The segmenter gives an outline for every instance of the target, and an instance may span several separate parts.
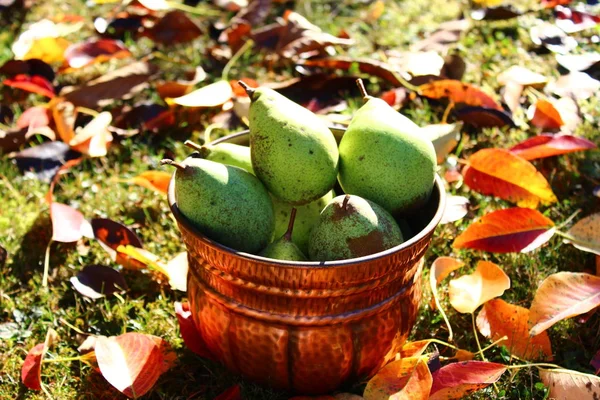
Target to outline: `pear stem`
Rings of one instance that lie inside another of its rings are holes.
[[[350,199],[350,195],[348,194],[347,193],[343,201],[342,208],[345,209],[346,209],[348,203]]]
[[[190,140],[186,140],[183,144],[197,151],[201,151],[201,150],[203,146],[200,145]]]
[[[372,96],[369,96],[367,92],[363,82],[362,79],[358,78],[356,81],[358,87],[360,91],[364,101],[366,101]]]
[[[293,228],[297,210],[296,208],[292,208],[291,212],[290,219],[286,233],[284,234],[284,238],[289,241],[293,240],[292,239],[292,236]]]
[[[252,101],[252,97],[255,91],[255,89],[250,87],[250,86],[243,81],[239,79],[238,83],[246,92]]]
[[[181,164],[170,159],[164,159],[159,162],[163,165],[168,165],[173,166],[183,171],[184,169],[185,171],[185,166]]]

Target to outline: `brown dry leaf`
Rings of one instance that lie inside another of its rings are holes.
[[[459,313],[472,313],[481,305],[489,300],[502,295],[504,291],[510,288],[510,279],[498,265],[487,261],[479,261],[475,272],[469,275],[464,275],[459,278],[451,280],[449,284],[449,302]]]
[[[156,89],[159,95],[163,99],[180,97],[190,92],[196,84],[206,79],[206,73],[202,67],[198,65],[192,73],[188,73],[185,79],[174,81],[170,81],[160,82],[156,84]]]
[[[169,46],[175,44],[190,42],[200,36],[202,32],[198,25],[190,19],[185,12],[177,10],[173,10],[164,15],[153,27],[144,31],[144,34],[152,40],[163,45]]]
[[[555,399],[566,400],[570,399],[587,400],[595,400],[600,398],[600,377],[575,371],[564,369],[543,369],[539,369],[541,381],[549,388],[549,397]]]
[[[545,360],[547,361],[552,359],[552,352],[550,340],[546,332],[543,332],[535,336],[529,336],[528,322],[530,314],[528,309],[515,305],[510,304],[500,299],[493,299],[485,303],[477,318],[477,326],[481,334],[489,338],[494,342],[506,336],[507,340],[500,343],[500,345],[506,346],[510,353],[520,358],[527,360]]]
[[[563,241],[570,243],[578,249],[600,255],[600,213],[595,213],[584,218],[578,221],[567,233],[570,236]]]
[[[470,28],[472,24],[469,19],[463,19],[461,20],[457,20],[445,22],[439,25],[436,31],[435,31],[424,39],[419,41],[411,46],[410,51],[425,51],[432,50],[444,53],[450,45],[456,42],[461,38],[462,34]]]
[[[336,57],[334,58],[323,58],[304,60],[298,61],[298,65],[309,67],[317,67],[325,69],[344,70],[346,71],[355,65],[359,68],[360,72],[376,76],[386,81],[396,87],[402,86],[402,82],[396,76],[399,72],[393,69],[393,67],[388,64],[374,60],[362,59],[354,59],[346,57]]]

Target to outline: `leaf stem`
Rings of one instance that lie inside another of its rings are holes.
[[[47,287],[48,283],[49,267],[50,249],[50,248],[53,242],[51,239],[47,246],[45,253],[44,264],[44,269],[43,274],[42,285],[43,287]]]
[[[435,285],[435,291],[434,288],[435,277],[430,273],[430,283],[435,304],[438,310],[445,322],[448,329],[448,339],[449,341],[453,341],[453,333],[452,328],[444,310],[443,309],[439,301],[437,291],[437,285]]]
[[[532,367],[547,367],[560,369],[564,369],[565,368],[554,364],[546,363],[530,363],[526,364],[514,365],[506,366],[507,369],[516,369]],[[572,371],[575,372],[577,371]]]
[[[431,343],[435,343],[440,344],[453,349],[455,350],[459,350],[459,348],[449,343],[445,342],[441,340],[435,339],[429,339],[427,340]]]
[[[487,362],[487,360],[484,355],[483,352],[478,336],[478,334],[476,326],[474,312],[471,313],[473,331],[476,341],[478,349],[478,353],[482,359],[482,360]]]
[[[576,211],[564,221],[555,227],[557,230],[560,229],[572,221],[572,220],[583,210],[579,209]]]
[[[555,233],[570,241],[573,244],[577,244],[592,249],[597,247],[597,244],[592,242],[582,240],[582,239],[573,236],[561,231],[556,230]]]
[[[481,350],[483,352],[487,351],[488,350],[493,347],[499,343],[508,339],[508,337],[507,336],[503,336],[503,337],[497,340]]]
[[[254,41],[252,39],[248,39],[244,44],[232,57],[227,63],[223,69],[221,79],[228,82],[228,77],[230,69],[231,69],[242,55],[254,45]]]

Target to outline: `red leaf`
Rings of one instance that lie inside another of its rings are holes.
[[[239,385],[234,385],[226,390],[215,398],[214,400],[242,400],[241,391],[241,389]]]
[[[199,332],[196,327],[191,314],[188,302],[180,303],[182,302],[175,302],[174,305],[176,314],[179,324],[181,335],[186,346],[193,352],[204,358],[212,359],[212,356],[208,350]]]
[[[465,361],[467,362],[453,363],[445,366],[432,374],[433,382],[430,394],[429,400],[444,400],[461,399],[468,394],[486,387],[491,384],[496,382],[506,370],[506,366],[496,363],[476,361]]]
[[[468,248],[500,253],[515,252],[529,252],[540,246],[549,240],[554,233],[553,222],[536,210],[525,208],[511,208],[492,212],[484,216],[478,221],[473,223],[460,235],[456,238],[453,244],[454,248]]]
[[[530,163],[507,150],[490,148],[481,150],[470,156],[468,160],[468,167],[463,172],[465,182],[470,188],[483,194],[496,196],[516,203],[520,207],[536,208],[540,202],[544,204],[549,204],[557,201],[556,197],[544,176]]]
[[[122,42],[111,39],[93,39],[87,41],[71,45],[65,50],[64,57],[69,67],[74,68],[80,68],[95,63],[103,62],[113,58],[125,58],[132,55],[126,48]]]
[[[139,397],[148,392],[154,385],[162,373],[170,368],[171,355],[165,352],[167,346],[163,339],[150,335],[130,332],[116,337],[98,337],[95,346],[95,352],[100,372],[109,383],[128,397]]]
[[[50,206],[50,213],[52,221],[53,233],[52,240],[65,243],[76,242],[89,232],[91,233],[91,228],[83,215],[77,210],[65,204],[53,202]]]
[[[47,350],[45,343],[40,343],[30,349],[26,357],[21,370],[21,378],[22,382],[27,388],[35,390],[41,390],[41,362],[43,357]]]
[[[573,33],[595,27],[600,21],[600,16],[595,15],[585,12],[574,10],[560,5],[555,8],[556,14],[556,25],[561,29],[567,33]]]
[[[34,129],[35,128],[48,126],[50,122],[49,115],[49,109],[45,107],[40,106],[36,106],[28,109],[20,116],[16,123],[16,125],[19,129],[26,128]]]
[[[545,129],[559,129],[564,123],[560,114],[553,104],[548,101],[540,98],[537,102],[528,109],[527,115],[533,126]]]
[[[425,97],[436,99],[446,98],[455,103],[461,103],[473,106],[481,106],[501,110],[503,109],[496,101],[480,89],[468,84],[455,80],[446,79],[432,82],[419,86],[419,94]]]
[[[127,268],[134,269],[142,269],[147,268],[145,264],[127,255],[117,251],[120,246],[125,246],[130,245],[138,248],[142,248],[143,244],[137,235],[127,227],[113,220],[100,218],[91,219],[91,223],[95,238],[99,241],[100,245],[108,252],[112,260]]]
[[[527,160],[549,157],[573,152],[596,148],[596,144],[586,139],[566,134],[559,134],[555,135],[547,134],[543,134],[528,139],[514,146],[509,151]]]
[[[5,79],[3,82],[4,85],[24,90],[30,92],[38,94],[51,98],[55,96],[54,88],[50,82],[44,78],[40,76],[28,76],[23,74],[19,74],[13,78]]]

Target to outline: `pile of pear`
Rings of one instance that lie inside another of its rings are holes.
[[[408,233],[402,231],[398,222],[407,216],[417,214],[428,200],[434,185],[436,155],[432,143],[419,133],[419,127],[380,99],[368,96],[360,78],[357,82],[364,97],[364,105],[356,112],[339,144],[323,119],[275,91],[266,87],[252,88],[240,81],[251,100],[249,115],[250,147],[228,143],[208,144],[201,146],[189,141],[185,143],[197,151],[181,162],[166,159],[161,162],[175,167],[175,198],[179,211],[204,236],[235,251],[256,254],[267,258],[292,261],[329,261],[351,259],[375,254],[400,245]],[[336,196],[334,188],[337,182],[343,191]]]

